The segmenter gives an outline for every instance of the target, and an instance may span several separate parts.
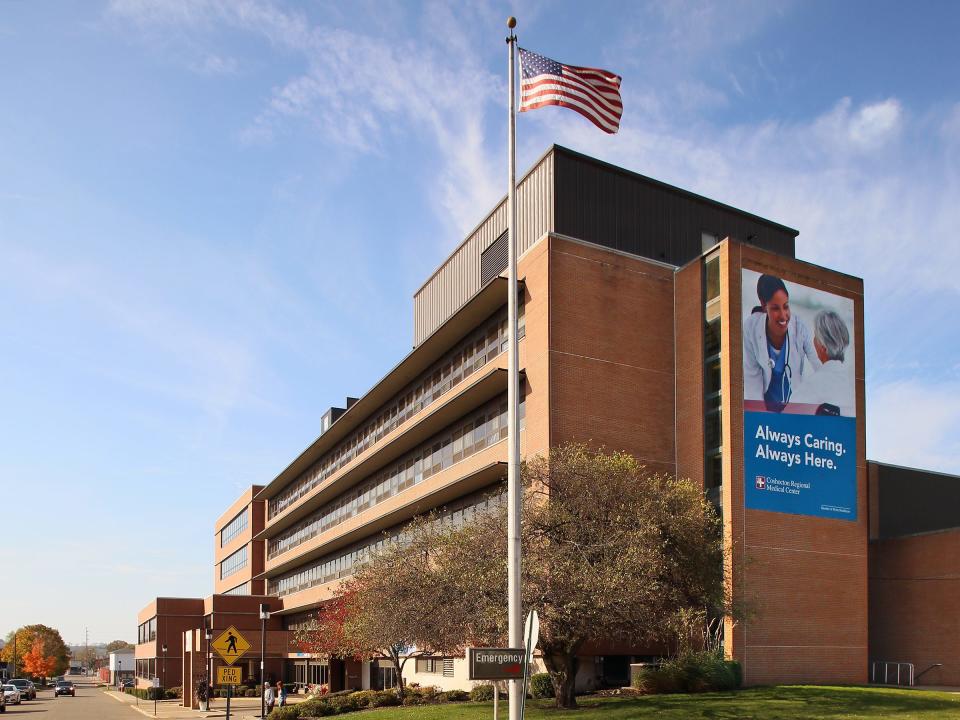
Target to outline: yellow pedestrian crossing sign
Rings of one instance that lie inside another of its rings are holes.
[[[242,682],[242,675],[240,667],[229,667],[219,666],[217,669],[217,684],[222,685],[240,685]]]
[[[221,633],[212,644],[212,646],[227,664],[231,665],[250,649],[250,644],[237,630],[234,626],[230,626],[229,628]]]

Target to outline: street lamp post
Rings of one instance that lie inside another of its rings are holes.
[[[266,622],[270,616],[270,606],[266,603],[261,603],[259,615],[261,622],[261,649],[260,672],[261,717],[265,717],[265,693],[264,689],[265,677],[265,644]]]
[[[165,664],[168,647],[165,643],[161,646],[162,658],[162,676],[160,688],[154,688],[154,699],[155,701],[154,714],[156,717],[157,711],[157,704],[159,692],[165,692]]]
[[[121,684],[122,680],[121,681],[122,660],[117,657],[117,663],[116,678],[115,678],[118,689],[122,690]]]
[[[206,651],[207,679],[207,709],[212,709],[212,693],[213,681],[212,654],[210,650],[210,644],[213,638],[212,623],[212,615],[210,625],[211,626],[205,627]]]

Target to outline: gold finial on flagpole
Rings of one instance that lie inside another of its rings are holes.
[[[516,17],[510,16],[507,21],[507,25],[511,30],[516,27],[517,23]]]

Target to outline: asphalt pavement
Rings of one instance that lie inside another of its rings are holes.
[[[70,676],[76,687],[76,696],[63,696],[55,698],[52,689],[39,689],[36,700],[24,701],[18,706],[8,706],[3,720],[12,720],[22,716],[23,720],[135,720],[142,716],[164,720],[202,720],[206,718],[225,718],[225,699],[215,699],[213,709],[207,712],[197,711],[182,707],[176,700],[158,702],[137,700],[134,696],[103,687],[92,677]],[[251,720],[259,717],[260,698],[233,698],[231,720]],[[301,701],[301,697],[294,697],[291,702]]]
[[[35,700],[23,700],[20,705],[8,706],[4,717],[10,720],[21,718],[25,720],[132,720],[136,717],[128,708],[109,697],[101,689],[90,684],[77,685],[76,697],[66,696],[54,697],[53,689],[39,689]]]

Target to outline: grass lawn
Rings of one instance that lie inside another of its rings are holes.
[[[811,720],[844,718],[869,720],[893,718],[900,720],[957,720],[960,716],[960,694],[886,688],[810,686],[776,686],[744,690],[739,692],[635,697],[583,698],[577,711],[557,711],[546,701],[531,701],[525,716],[534,720],[579,718],[583,720],[655,720]],[[381,709],[365,713],[378,720],[492,720],[492,703],[458,703],[443,705]],[[502,720],[507,717],[505,701],[500,708]]]

